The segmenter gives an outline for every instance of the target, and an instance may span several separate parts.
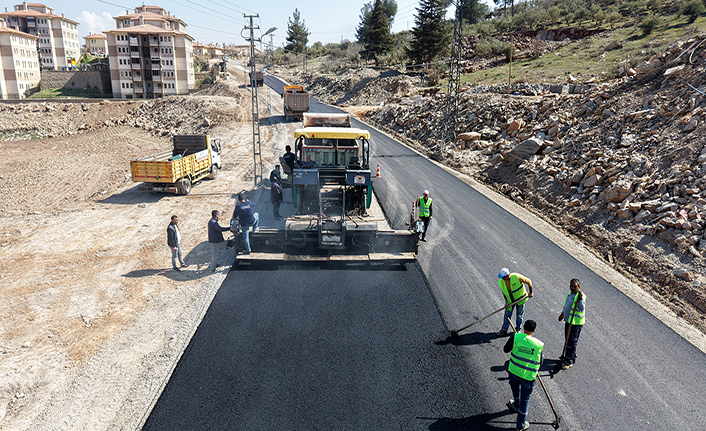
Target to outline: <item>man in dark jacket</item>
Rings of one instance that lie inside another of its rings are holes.
[[[226,243],[222,233],[231,229],[230,227],[224,227],[219,225],[219,219],[220,213],[216,210],[212,210],[212,217],[208,223],[208,239],[211,244],[213,249],[212,260],[209,268],[213,273],[217,269],[222,252]]]
[[[180,232],[178,226],[178,216],[172,214],[171,221],[167,228],[168,240],[168,245],[171,249],[172,253],[172,261],[173,269],[177,271],[181,271],[180,267],[185,267],[189,266],[183,261],[182,255],[181,242]],[[179,267],[177,264],[177,258],[180,265]]]
[[[236,205],[233,215],[233,220],[238,220],[243,232],[243,237],[246,249],[245,254],[250,254],[251,250],[249,239],[249,230],[252,226],[253,231],[257,230],[259,223],[259,214],[252,211],[256,204],[250,200],[246,200],[243,193],[238,193],[238,202]]]
[[[285,148],[286,152],[282,157],[284,159],[288,166],[291,172],[294,168],[295,163],[296,159],[296,155],[295,154],[291,152],[291,146],[287,144]]]
[[[283,199],[282,186],[280,171],[280,166],[276,165],[270,176],[271,188],[271,201],[273,205],[273,215],[276,220],[278,220],[282,218],[279,212],[280,205]]]

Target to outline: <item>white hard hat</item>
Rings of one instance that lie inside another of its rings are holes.
[[[508,268],[502,268],[499,273],[498,276],[498,278],[502,279],[504,277],[510,274]]]
[[[428,190],[424,190],[423,193],[424,194],[428,195],[429,193],[429,191]]]

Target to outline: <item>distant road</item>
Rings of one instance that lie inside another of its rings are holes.
[[[368,126],[356,124],[370,129],[373,165],[380,163],[382,178],[375,182],[375,191],[394,228],[404,228],[412,200],[428,188],[434,201],[434,216],[427,242],[420,245],[419,268],[407,266],[404,271],[367,271],[335,269],[288,268],[272,271],[256,270],[231,272],[147,423],[146,429],[166,429],[179,423],[216,429],[421,429],[436,430],[513,428],[513,417],[504,407],[510,396],[504,366],[507,356],[501,351],[505,340],[493,337],[501,323],[501,316],[492,317],[455,341],[447,338],[444,324],[455,329],[502,306],[496,275],[504,265],[533,279],[536,297],[528,302],[525,317],[539,322],[536,336],[546,343],[543,378],[567,430],[706,430],[706,388],[706,355],[554,243],[471,187],[432,162]],[[588,298],[587,322],[580,339],[577,365],[549,379],[548,373],[563,349],[563,324],[556,321],[571,278],[579,278]],[[540,386],[536,384],[530,407],[531,429],[550,429],[553,417]],[[335,112],[334,108],[312,101],[312,112]],[[282,82],[268,75],[264,82],[281,93]]]

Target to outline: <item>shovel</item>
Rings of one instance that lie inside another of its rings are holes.
[[[558,415],[553,403],[547,390],[539,374],[537,374],[537,378],[539,381],[547,398],[553,413],[555,417],[555,419],[552,425],[554,429],[559,429],[562,418]],[[510,319],[508,319],[513,330],[513,332],[518,333],[514,325]]]
[[[498,313],[503,310],[516,304],[526,298],[524,295],[523,297],[510,304],[506,305],[499,309],[494,311],[488,315],[470,324],[456,330],[450,330],[451,337],[455,339],[458,338],[458,333],[469,328]]]

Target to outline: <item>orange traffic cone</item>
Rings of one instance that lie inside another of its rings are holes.
[[[380,166],[381,165],[377,164],[377,170],[375,178],[381,178],[380,171]]]

